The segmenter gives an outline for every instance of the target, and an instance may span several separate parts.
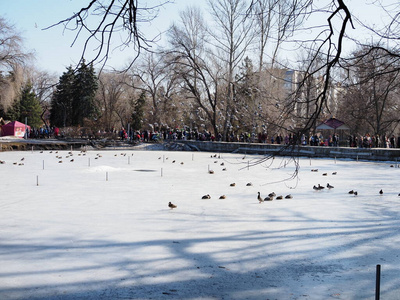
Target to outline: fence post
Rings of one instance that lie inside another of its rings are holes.
[[[381,265],[378,264],[376,267],[376,283],[375,296],[375,300],[379,300],[380,298],[380,279],[381,269]]]

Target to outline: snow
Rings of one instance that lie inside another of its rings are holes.
[[[400,170],[395,162],[369,162],[345,160],[299,158],[299,175],[290,181],[296,166],[289,158],[276,158],[248,168],[251,163],[263,157],[238,154],[222,154],[214,158],[214,153],[145,151],[141,150],[75,151],[57,151],[0,152],[0,189],[0,299],[375,299],[376,264],[382,265],[381,299],[400,299],[400,254],[399,186]],[[257,191],[265,198],[272,190],[278,195],[292,194],[294,198],[258,203]],[[313,185],[334,185],[333,189],[313,190]],[[179,207],[171,210],[167,205],[170,201]],[[347,194],[352,189],[358,191],[358,196]],[[212,199],[202,200],[204,194],[210,194]],[[227,199],[218,199],[225,194]]]

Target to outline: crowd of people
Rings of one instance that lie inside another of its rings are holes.
[[[270,137],[265,133],[260,133],[257,135],[253,133],[244,132],[239,134],[230,133],[227,138],[228,142],[264,143],[284,145],[297,144],[313,146],[319,146],[336,147],[340,146],[347,147],[370,148],[400,148],[400,136],[396,138],[394,135],[390,136],[372,136],[369,134],[362,136],[352,135],[341,139],[338,133],[330,134],[325,137],[320,133],[307,136],[305,134],[301,135],[299,140],[295,134],[289,133],[285,135],[279,134]],[[194,130],[194,131],[183,129],[184,130],[174,129],[176,130],[153,131],[145,130],[135,132],[130,138],[123,129],[120,134],[121,139],[130,139],[136,141],[148,142],[166,140],[186,140],[209,141],[224,141],[221,134],[216,136],[207,130],[201,132]]]
[[[269,137],[266,132],[256,134],[247,132],[235,134],[231,132],[227,137],[227,142],[265,143],[283,145],[297,144],[313,146],[322,146],[335,147],[339,146],[365,148],[400,148],[400,135],[396,138],[394,135],[386,136],[373,135],[367,134],[363,136],[351,135],[346,138],[341,139],[338,133],[329,134],[325,137],[320,133],[307,135],[303,134],[298,138],[295,134],[289,133],[284,135],[280,134],[274,135]],[[209,141],[223,141],[222,134],[215,135],[211,132],[206,130],[201,131],[186,129],[171,129],[159,131],[148,130],[136,131],[127,131],[124,127],[119,130],[101,131],[95,133],[81,128],[78,135],[82,138],[96,139],[97,138],[106,138],[110,137],[133,142],[156,142],[164,140],[186,140]],[[39,128],[31,128],[29,134],[29,138],[63,138],[66,133],[57,127],[43,126]]]

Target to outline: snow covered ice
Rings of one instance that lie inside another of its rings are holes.
[[[214,158],[213,153],[128,150],[78,152],[52,151],[0,152],[0,179],[0,299],[375,299],[375,270],[377,263],[382,266],[381,299],[400,299],[400,189],[399,185],[400,171],[395,162],[368,162],[344,160],[300,158],[298,176],[291,180],[296,165],[288,158],[276,158],[251,167],[246,167],[263,156],[235,154],[223,154]],[[271,192],[284,196],[291,194],[294,198],[258,203],[257,192],[264,198]],[[335,188],[314,190],[313,185],[327,186],[327,182]],[[351,190],[358,191],[358,196],[347,194]],[[178,206],[173,209],[168,207],[169,201]],[[212,199],[201,199],[209,193]],[[218,199],[225,194],[227,199]]]

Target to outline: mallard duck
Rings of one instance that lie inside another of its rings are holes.
[[[168,207],[172,209],[177,208],[177,205],[173,204],[170,202],[168,203]]]
[[[264,202],[264,198],[263,200],[261,196],[260,197],[260,192],[258,192],[258,194],[257,198],[259,202],[260,203]]]
[[[222,195],[218,198],[221,199],[226,199],[226,195]]]
[[[281,200],[284,198],[282,197],[284,196],[280,195],[276,197],[276,200]]]
[[[211,197],[208,193],[207,195],[202,196],[202,199],[211,199]]]
[[[330,189],[334,188],[334,186],[333,186],[328,183],[327,184],[327,188]]]
[[[236,184],[235,183],[231,183],[230,185],[231,187],[235,187]]]
[[[294,197],[290,194],[289,194],[285,196],[285,199],[291,199]]]

